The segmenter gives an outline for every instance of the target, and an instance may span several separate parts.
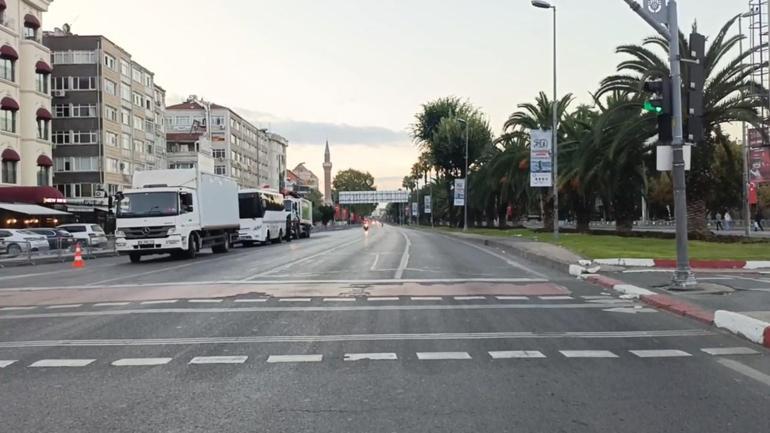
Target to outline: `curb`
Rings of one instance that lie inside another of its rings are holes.
[[[766,269],[770,269],[770,261],[750,260],[751,261],[739,260],[691,260],[690,264],[693,269],[744,269],[749,270]],[[595,263],[603,265],[637,267],[660,268],[668,268],[672,269],[676,267],[676,261],[669,259],[654,259],[648,258],[644,259],[632,258],[612,258],[608,259],[598,259],[594,260]]]
[[[714,324],[718,327],[729,331],[753,342],[764,346],[770,348],[770,322],[761,320],[742,314],[724,310],[716,310],[714,317]]]
[[[74,256],[71,252],[70,254],[60,256],[55,256],[33,257],[31,260],[27,258],[21,259],[9,259],[6,261],[0,261],[0,269],[12,267],[31,266],[40,264],[61,263],[72,260]],[[89,254],[83,254],[83,260],[91,260],[106,257],[113,257],[118,255],[112,251],[101,251],[99,252],[93,252]]]

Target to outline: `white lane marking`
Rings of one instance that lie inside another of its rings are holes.
[[[502,255],[490,250],[459,239],[460,238],[441,235],[447,238],[451,238],[453,241],[462,243],[466,245],[493,256],[505,262],[510,266],[514,267],[531,275],[534,275],[542,279],[547,281],[548,277],[546,275],[531,269]]]
[[[281,298],[280,297],[279,302],[310,302],[311,300],[311,298]]]
[[[370,268],[370,271],[375,271],[375,269],[380,257],[380,255],[381,254],[377,253],[375,254],[375,258]]]
[[[110,364],[113,366],[149,366],[164,365],[169,363],[173,358],[125,358],[114,361]]]
[[[172,299],[168,300],[155,300],[145,301],[141,302],[142,305],[146,305],[165,304],[172,304],[178,302],[178,299]]]
[[[245,362],[248,358],[248,356],[202,356],[198,357],[195,357],[190,360],[188,364],[241,364]]]
[[[699,337],[716,335],[715,332],[702,329],[687,329],[685,330],[636,331],[618,331],[546,332],[542,333],[526,332],[457,333],[373,334],[357,334],[266,336],[216,337],[197,337],[154,339],[101,339],[79,340],[67,339],[51,340],[15,341],[0,342],[0,349],[11,348],[56,347],[108,347],[137,346],[191,345],[214,344],[250,344],[273,343],[317,343],[363,341],[446,341],[451,340],[464,341],[468,340],[517,339],[591,339],[693,337]]]
[[[459,301],[476,300],[486,300],[486,296],[454,296],[454,299]]]
[[[419,360],[466,360],[471,359],[471,356],[466,352],[417,352],[416,355]]]
[[[372,360],[397,360],[397,356],[396,353],[345,353],[344,356],[344,361],[349,361]]]
[[[442,300],[442,297],[432,296],[412,296],[410,299],[413,301],[438,301]]]
[[[48,309],[60,309],[73,308],[77,308],[82,306],[82,304],[67,304],[65,305],[52,305],[45,308]]]
[[[398,301],[401,299],[398,297],[367,297],[369,298],[365,298],[369,301]]]
[[[759,352],[753,349],[746,347],[723,347],[721,348],[702,348],[701,351],[711,355],[719,356],[726,355],[741,355],[758,354]]]
[[[352,239],[354,240],[344,242],[333,247],[325,249],[315,254],[296,260],[289,260],[288,263],[248,276],[239,281],[242,282],[265,276],[271,275],[282,272],[287,269],[291,268],[321,256],[327,255],[332,252],[356,243],[361,242],[359,238]]]
[[[238,299],[234,300],[234,302],[245,303],[254,303],[265,302],[269,299],[267,298],[241,298],[243,299]]]
[[[15,360],[0,360],[0,368],[4,368],[9,366],[14,363],[18,361]]]
[[[83,367],[87,366],[95,361],[95,359],[44,359],[35,362],[28,367]]]
[[[686,352],[680,350],[668,349],[656,349],[654,350],[629,350],[629,352],[641,358],[651,358],[674,357],[688,357],[693,356]]]
[[[322,362],[323,354],[309,354],[307,355],[273,355],[269,356],[266,362],[269,363],[283,363],[306,362]]]
[[[407,267],[410,255],[411,242],[407,235],[406,235],[405,231],[401,230],[401,233],[404,238],[406,242],[404,250],[401,257],[399,265],[394,275],[394,279],[399,280],[402,278],[404,271]]]
[[[355,302],[357,298],[349,297],[339,297],[335,298],[323,298],[323,302]]]
[[[54,274],[61,274],[61,271],[51,271],[47,272],[43,272],[26,274],[13,275],[0,277],[0,281],[3,281],[13,279],[18,279],[31,277],[38,276]]]
[[[581,298],[588,300],[603,300],[608,299],[609,295],[600,295],[598,296],[581,296]]]
[[[525,296],[496,296],[496,299],[501,300],[529,300],[529,297]]]
[[[613,353],[609,351],[603,350],[563,350],[559,352],[567,358],[617,358],[618,356]]]
[[[128,305],[131,303],[129,302],[105,302],[103,303],[99,303],[93,304],[93,307],[103,307],[122,306]]]
[[[193,303],[220,303],[224,300],[220,299],[190,299],[186,302]]]
[[[506,359],[529,358],[547,358],[542,352],[538,351],[490,351],[489,354],[493,359]]]
[[[739,373],[744,375],[768,386],[770,386],[770,376],[762,372],[731,359],[725,358],[719,358],[716,362]]]
[[[12,311],[29,310],[37,308],[38,307],[32,306],[19,306],[17,307],[6,307],[0,308],[0,311]]]
[[[574,298],[570,296],[539,296],[538,298],[542,300],[571,300]]]

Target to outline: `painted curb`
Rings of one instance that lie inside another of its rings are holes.
[[[750,261],[738,260],[691,260],[690,264],[693,269],[744,269],[749,270],[770,269],[770,261],[754,260]],[[607,259],[597,259],[593,262],[602,265],[653,268],[663,268],[672,269],[676,267],[676,261],[669,259],[653,259],[649,258],[645,259],[633,258],[611,258]]]
[[[743,337],[753,342],[764,346],[770,348],[770,322],[766,322],[743,314],[724,310],[717,310],[714,315],[714,324],[718,327],[729,331],[735,334]]]
[[[646,304],[684,316],[689,317],[707,324],[714,324],[715,313],[711,311],[702,308],[696,305],[683,301],[671,296],[663,294],[656,294],[652,294],[640,296],[640,300]]]

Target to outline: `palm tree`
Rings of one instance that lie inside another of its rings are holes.
[[[743,36],[728,34],[739,16],[735,16],[727,21],[712,40],[707,50],[704,63],[706,82],[704,93],[705,112],[703,118],[706,139],[704,143],[697,143],[693,150],[691,169],[687,177],[688,203],[688,221],[690,229],[697,234],[704,235],[708,232],[706,225],[706,198],[712,189],[723,187],[713,182],[713,166],[716,144],[716,133],[724,123],[744,121],[757,126],[763,121],[757,111],[758,107],[767,105],[767,91],[758,83],[751,81],[752,74],[767,65],[754,65],[744,62],[754,50],[733,54]],[[602,82],[599,95],[614,91],[620,91],[638,95],[641,104],[643,82],[651,78],[658,78],[670,75],[668,64],[668,42],[662,37],[654,36],[644,39],[642,45],[622,45],[615,51],[632,57],[618,64],[618,74],[607,77]],[[688,43],[683,34],[679,34],[681,53],[690,53]],[[686,67],[682,82],[689,82]],[[684,109],[686,124],[689,111]]]
[[[529,180],[529,149],[527,139],[520,134],[504,134],[496,140],[495,145],[490,151],[493,155],[488,164],[491,183],[496,186],[499,192],[498,216],[502,226],[508,206],[511,206],[513,223],[518,222],[523,212],[527,210],[530,195]]]

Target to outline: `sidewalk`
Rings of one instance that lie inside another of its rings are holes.
[[[672,270],[606,265],[600,265],[597,274],[586,273],[588,268],[594,268],[597,264],[585,259],[562,247],[546,243],[520,238],[495,237],[454,232],[441,232],[446,234],[496,247],[539,264],[555,269],[576,274],[590,282],[640,300],[646,304],[716,326],[770,348],[770,271],[754,270],[735,270],[713,269],[697,271],[698,285],[695,290],[682,292],[668,290],[672,275]]]

